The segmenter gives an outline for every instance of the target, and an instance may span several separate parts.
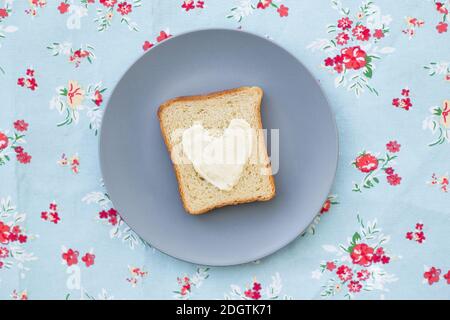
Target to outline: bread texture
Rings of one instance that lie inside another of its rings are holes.
[[[273,177],[262,130],[257,130],[252,151],[251,159],[260,159],[256,161],[249,161],[245,165],[239,180],[232,190],[226,191],[219,189],[199,175],[191,163],[180,163],[174,160],[175,154],[181,152],[174,147],[181,144],[181,134],[176,134],[190,127],[196,122],[201,122],[206,130],[222,132],[227,127],[232,119],[243,119],[249,123],[252,129],[263,129],[260,109],[263,92],[260,87],[241,87],[239,88],[204,95],[183,97],[172,99],[162,104],[158,110],[158,114],[162,135],[172,160],[183,205],[186,211],[191,214],[201,214],[220,207],[258,201],[267,201],[275,197],[275,183]]]

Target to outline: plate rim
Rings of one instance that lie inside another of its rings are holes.
[[[253,262],[268,257],[284,248],[302,235],[309,226],[314,220],[329,195],[336,178],[338,167],[340,150],[339,133],[334,110],[331,107],[330,101],[323,88],[321,83],[316,78],[310,69],[303,63],[290,51],[272,39],[250,31],[238,29],[213,27],[215,28],[199,28],[186,31],[170,37],[162,42],[156,44],[151,48],[131,61],[116,82],[113,89],[107,99],[100,126],[97,145],[98,161],[100,168],[101,178],[105,191],[110,195],[105,177],[105,170],[103,164],[105,160],[103,156],[102,147],[104,139],[104,118],[113,95],[119,85],[132,67],[147,54],[157,47],[173,40],[193,33],[214,31],[241,32],[266,41],[291,56],[295,61],[301,65],[316,83],[326,102],[326,106],[330,113],[332,124],[332,128],[335,137],[336,153],[333,159],[333,175],[326,188],[327,192],[319,207],[314,211],[318,213],[312,216],[310,222],[306,225],[304,229],[295,234],[291,237],[289,237],[274,249],[269,250],[253,258],[241,259],[224,264],[211,262],[201,261],[184,257],[180,257],[176,254],[170,253],[152,244],[135,232],[133,227],[127,223],[126,219],[122,215],[121,217],[124,221],[136,235],[140,237],[143,242],[162,253],[177,260],[194,264],[212,267],[220,267],[235,266]],[[117,207],[112,198],[109,199],[115,208]]]

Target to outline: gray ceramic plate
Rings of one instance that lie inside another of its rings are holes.
[[[320,209],[328,194],[335,175],[338,155],[338,139],[334,118],[324,94],[310,73],[294,56],[267,39],[241,31],[213,29],[187,33],[173,37],[153,48],[133,64],[121,79],[111,95],[103,119],[100,142],[100,162],[105,185],[114,204],[127,224],[152,246],[174,257],[198,264],[220,266],[240,264],[256,260],[272,253],[294,240],[309,224]],[[178,192],[174,171],[160,132],[156,109],[165,100],[179,96],[194,95],[243,86],[260,86],[264,91],[262,113],[264,128],[280,128],[279,172],[275,177],[277,196],[269,202],[253,203],[217,209],[208,214],[193,216],[184,211]]]

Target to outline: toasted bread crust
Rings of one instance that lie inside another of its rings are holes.
[[[207,100],[251,89],[257,89],[259,92],[259,100],[257,106],[258,110],[256,110],[259,126],[258,130],[263,128],[260,108],[263,95],[263,90],[258,87],[238,87],[240,88],[231,89],[202,95],[188,96],[183,96],[171,99],[160,105],[157,113],[163,138],[170,155],[172,148],[169,142],[169,136],[164,127],[162,119],[162,113],[168,108],[176,102],[189,101],[196,101]],[[190,207],[189,206],[184,192],[181,187],[181,176],[178,168],[173,162],[173,166],[177,180],[179,193],[182,201],[183,206],[188,213],[195,215],[206,213],[214,209],[230,205],[235,205],[259,201],[268,201],[274,198],[276,194],[274,178],[272,174],[269,177],[269,181],[272,192],[271,194],[265,197],[255,197],[230,201],[225,201],[209,207],[207,207],[201,210],[196,210]],[[265,155],[268,166],[271,170],[270,162],[266,150]],[[264,140],[262,140],[262,144],[266,147]]]

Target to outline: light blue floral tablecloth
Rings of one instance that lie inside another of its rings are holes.
[[[140,0],[0,0],[0,287],[0,299],[158,298],[333,299],[415,299],[450,299],[450,195],[448,191],[450,163],[450,34],[447,30],[449,0],[370,1],[234,0],[224,1]],[[310,228],[293,243],[268,258],[242,266],[209,269],[173,259],[144,244],[121,220],[102,187],[97,151],[99,125],[106,101],[117,81],[133,61],[157,42],[186,31],[209,27],[239,28],[269,37],[295,54],[313,73],[323,86],[335,112],[340,134],[340,162],[332,194]]]

